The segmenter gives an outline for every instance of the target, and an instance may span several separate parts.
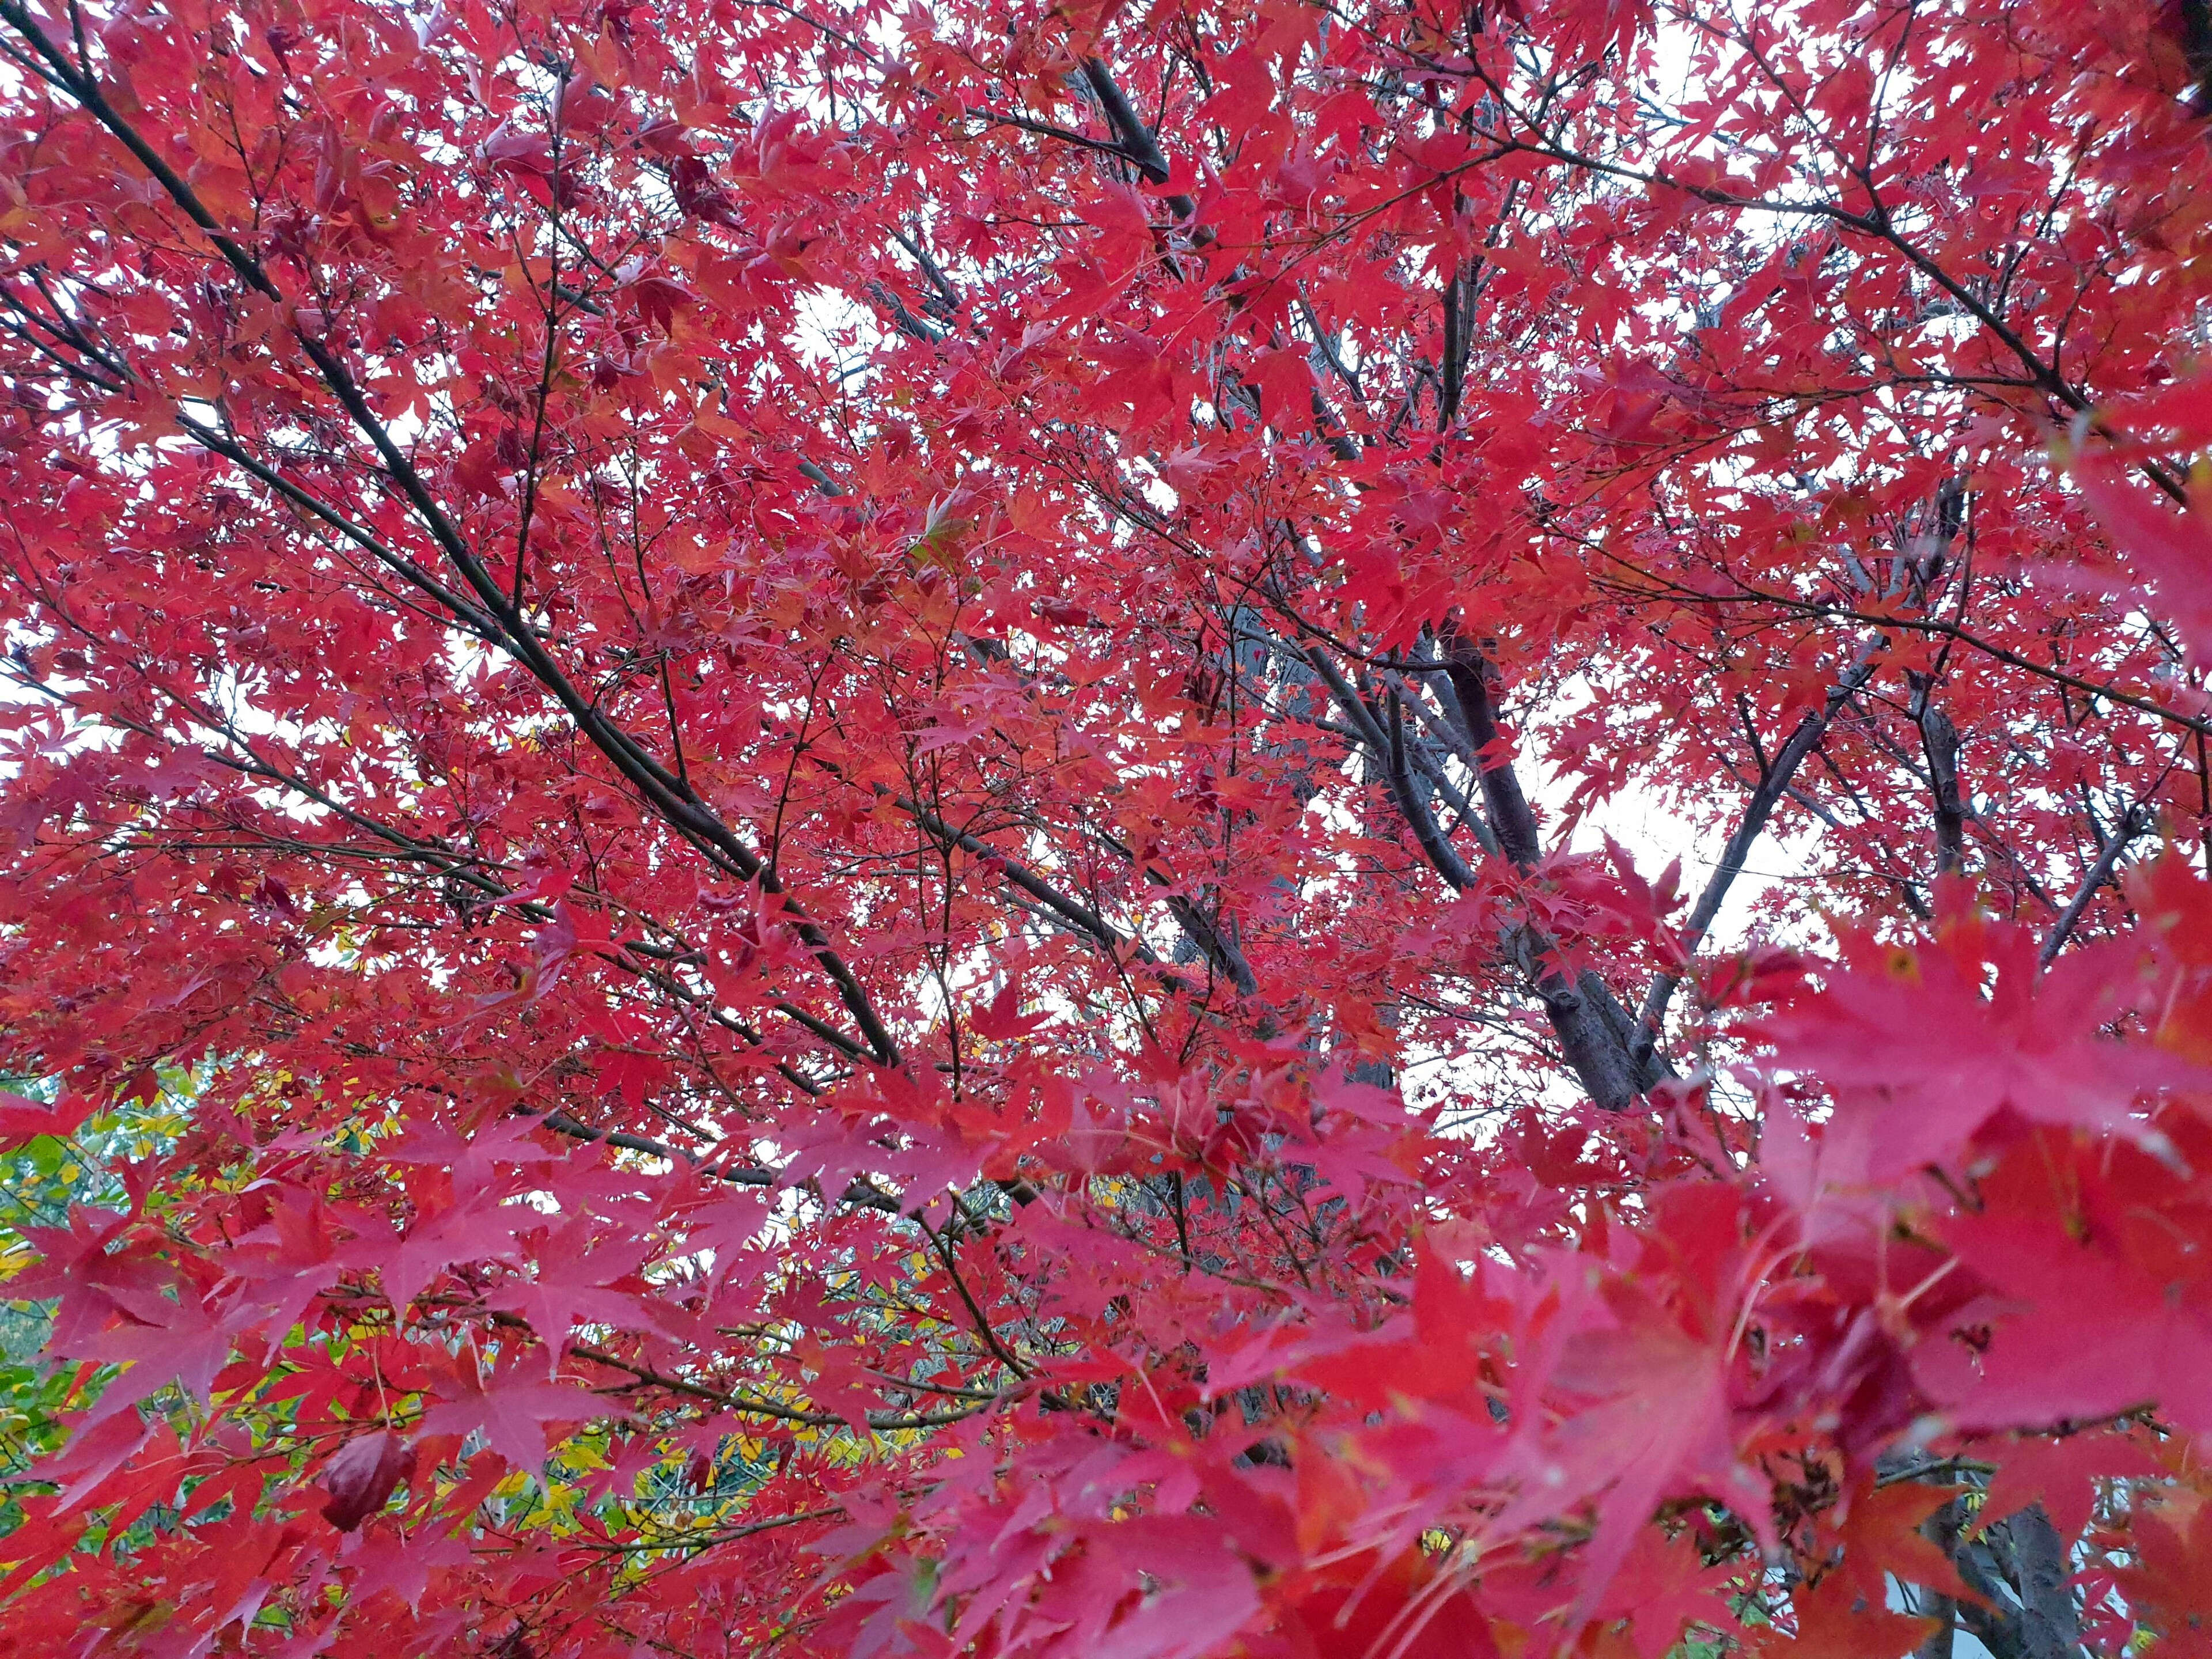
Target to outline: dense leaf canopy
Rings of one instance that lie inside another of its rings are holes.
[[[1770,1650],[1886,1658],[1975,1638],[2001,1659],[2212,1652],[2212,517],[2196,499],[2212,402],[2197,361],[2212,289],[2212,13],[2111,0],[0,0],[0,1044],[18,1298],[46,1360],[15,1371],[0,1649],[21,1654],[1372,1659]]]

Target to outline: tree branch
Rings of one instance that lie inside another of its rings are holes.
[[[2098,890],[2112,878],[2129,843],[2150,826],[2152,817],[2139,805],[2130,805],[2112,831],[2082,883],[2057,918],[2039,953],[2039,964],[2048,966],[2063,949]]]

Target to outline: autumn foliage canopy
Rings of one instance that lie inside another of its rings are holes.
[[[18,1206],[4,1287],[44,1349],[7,1428],[0,1650],[16,1655],[1529,1659],[1570,1655],[2212,1654],[2212,15],[2202,0],[0,0],[0,1154],[62,1196]]]

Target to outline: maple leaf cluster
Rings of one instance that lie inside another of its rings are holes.
[[[2086,0],[0,0],[0,1061],[10,1320],[0,1551],[0,1653],[36,1655],[1398,1659],[1577,1656],[2212,1654],[2212,520],[2203,459],[2212,447],[2212,26],[2203,4]]]

